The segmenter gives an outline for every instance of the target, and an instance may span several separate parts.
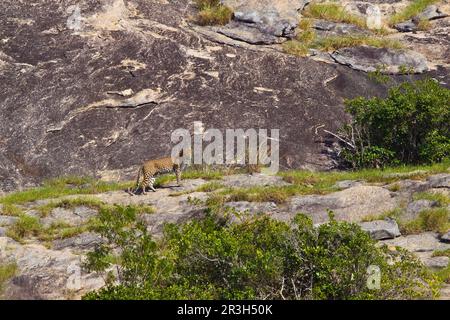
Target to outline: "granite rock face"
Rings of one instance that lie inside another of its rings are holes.
[[[263,34],[279,37],[292,38],[295,34],[295,29],[298,24],[299,16],[299,11],[303,9],[310,1],[306,0],[283,0],[279,1],[265,0],[224,0],[221,2],[234,10],[234,20],[239,23],[243,23],[244,26],[249,26],[257,30]],[[239,29],[239,24],[234,27]]]
[[[375,220],[377,221],[365,222],[359,224],[364,231],[368,232],[371,237],[376,240],[393,239],[401,235],[398,225],[394,220]]]
[[[184,1],[140,0],[83,0],[78,2],[81,17],[77,28],[71,1],[27,1],[4,0],[0,4],[0,9],[6,19],[0,19],[0,189],[7,191],[36,184],[46,178],[63,175],[91,175],[114,180],[131,178],[143,160],[170,155],[170,134],[179,127],[192,131],[193,121],[202,121],[205,127],[223,130],[230,128],[255,128],[280,129],[280,164],[288,168],[328,169],[334,165],[326,146],[331,140],[316,127],[324,126],[334,132],[346,118],[342,101],[362,93],[368,96],[385,94],[385,88],[369,80],[365,75],[343,66],[330,65],[283,54],[275,50],[263,50],[224,44],[202,35],[187,22],[197,9]],[[302,6],[300,2],[289,11],[293,13]]]
[[[424,56],[414,51],[400,50],[396,50],[385,48],[378,48],[367,46],[360,46],[358,47],[351,47],[335,51],[331,56],[337,62],[341,64],[346,65],[353,69],[368,72],[372,72],[379,71],[388,74],[395,74],[407,72],[410,73],[422,73],[428,70],[427,60]]]

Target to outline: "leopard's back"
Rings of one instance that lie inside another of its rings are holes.
[[[147,174],[155,175],[167,173],[175,171],[177,169],[177,165],[173,162],[171,158],[169,157],[170,158],[165,158],[153,160],[150,160],[144,163],[143,168],[144,175]]]

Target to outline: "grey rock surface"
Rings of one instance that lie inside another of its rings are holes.
[[[422,73],[428,70],[427,61],[424,56],[414,51],[402,50],[397,50],[385,48],[378,48],[366,46],[361,46],[357,47],[345,48],[331,53],[332,58],[337,62],[341,64],[346,65],[356,70],[367,72],[373,72],[378,71],[389,74],[396,74],[404,72],[403,70],[414,73]]]
[[[239,212],[247,212],[251,214],[265,214],[273,212],[277,210],[277,206],[275,203],[271,202],[263,202],[255,203],[244,201],[240,201],[238,202],[227,202],[225,205],[229,207],[234,209]]]
[[[371,237],[376,240],[393,239],[401,235],[397,222],[393,220],[375,220],[377,221],[365,222],[359,224],[363,230],[369,233]]]
[[[0,226],[9,226],[13,224],[19,219],[18,217],[10,216],[0,216]]]
[[[326,153],[327,136],[321,132],[315,136],[315,126],[322,124],[334,132],[346,118],[341,100],[363,94],[368,96],[383,95],[387,89],[374,83],[363,74],[344,67],[326,64],[283,54],[275,50],[262,51],[224,44],[204,36],[186,22],[197,10],[183,1],[114,0],[79,1],[84,26],[78,31],[68,28],[66,22],[70,15],[66,11],[71,4],[67,1],[41,1],[30,7],[25,2],[5,0],[0,2],[0,10],[8,19],[0,19],[1,52],[0,57],[0,188],[4,191],[34,185],[46,178],[64,175],[93,175],[113,181],[134,178],[138,166],[144,161],[170,155],[170,133],[179,127],[192,131],[193,121],[201,119],[205,127],[223,130],[231,128],[279,128],[282,133],[280,148],[281,165],[294,168],[326,169],[334,166],[331,155]],[[302,6],[285,3],[293,14]],[[132,95],[120,95],[113,92],[126,92]]]
[[[317,30],[316,34],[321,37],[336,36],[361,36],[370,34],[370,32],[357,26],[351,24],[343,23],[338,23],[330,21],[322,20],[316,20],[313,25],[313,29]]]
[[[290,199],[289,210],[290,213],[305,213],[312,217],[314,223],[319,223],[328,221],[328,210],[332,210],[337,220],[345,221],[358,222],[369,216],[379,215],[385,212],[392,210],[397,207],[398,201],[389,191],[381,187],[373,186],[357,186],[327,195],[322,195],[298,196]]]
[[[426,7],[424,11],[418,15],[419,19],[425,19],[430,20],[439,19],[443,18],[448,17],[448,14],[444,13],[438,6],[434,5],[428,5],[430,6]]]
[[[447,232],[441,236],[440,240],[443,242],[447,242],[450,243],[450,231]]]
[[[92,249],[103,242],[100,236],[94,233],[90,232],[86,232],[73,237],[60,240],[53,241],[53,250],[60,250],[68,248],[78,250],[83,250]]]

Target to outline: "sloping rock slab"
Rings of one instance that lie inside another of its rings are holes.
[[[450,188],[450,174],[441,174],[437,175],[434,175],[429,177],[427,180],[428,183],[431,188]]]
[[[249,212],[250,214],[267,213],[275,211],[277,208],[276,204],[272,202],[266,202],[258,203],[243,201],[239,201],[241,202],[230,202],[226,203],[226,206],[233,208],[240,212]]]
[[[450,243],[450,231],[446,233],[441,236],[440,240],[443,242],[445,242]]]
[[[398,246],[408,250],[412,252],[432,252],[436,250],[443,250],[450,249],[450,244],[440,242],[438,234],[433,232],[427,232],[420,234],[414,235],[410,235],[399,237],[395,239],[382,241],[386,244],[392,246]]]
[[[409,72],[418,73],[422,73],[428,70],[427,61],[423,55],[409,50],[397,50],[385,48],[378,48],[367,46],[360,46],[356,47],[346,48],[332,52],[331,57],[338,63],[348,66],[353,69],[366,72],[372,72],[379,71],[386,74],[399,74],[405,69]]]
[[[287,39],[285,38],[281,38],[270,34],[264,33],[250,24],[244,23],[240,23],[232,22],[224,27],[212,28],[217,32],[226,36],[232,39],[246,42],[251,44],[258,45],[266,45],[278,43],[281,43]]]
[[[375,220],[377,221],[365,222],[359,224],[363,230],[367,231],[373,239],[378,240],[389,239],[393,239],[401,235],[397,222],[393,220]]]
[[[282,177],[278,176],[261,174],[253,174],[251,175],[239,175],[225,176],[221,182],[223,185],[231,187],[238,187],[269,186],[285,186],[290,184],[284,181],[283,181]]]
[[[314,223],[322,223],[328,221],[328,209],[334,212],[336,220],[355,222],[359,222],[364,218],[371,215],[378,215],[390,210],[396,208],[398,203],[397,199],[392,196],[391,192],[381,187],[373,186],[357,186],[338,192],[327,195],[321,196],[314,195],[310,196],[301,196],[291,198],[289,206],[289,212],[294,213],[305,213],[312,217]]]
[[[87,232],[73,237],[60,240],[55,240],[53,243],[53,250],[59,250],[66,249],[66,248],[83,250],[90,249],[103,242],[102,238],[97,234],[91,232]]]
[[[278,38],[292,38],[295,34],[295,29],[298,24],[298,11],[311,1],[305,0],[282,0],[278,1],[268,0],[222,0],[223,4],[233,9],[235,22],[230,26],[223,28],[219,28],[218,32],[237,40],[241,40],[253,44],[269,44],[278,43],[284,40]]]
[[[419,19],[423,19],[432,20],[444,18],[449,16],[448,15],[442,11],[435,5],[431,5],[427,7],[426,7],[424,11],[420,14],[418,16]]]

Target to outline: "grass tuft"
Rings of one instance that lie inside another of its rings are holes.
[[[401,11],[395,14],[390,18],[389,23],[390,26],[394,26],[395,24],[400,23],[406,21],[423,12],[426,7],[439,1],[437,0],[413,0],[410,4]]]
[[[366,28],[366,23],[364,19],[355,15],[351,14],[345,10],[342,6],[336,3],[312,3],[308,5],[302,14],[307,17],[311,18],[322,19],[329,21],[336,22],[353,24],[362,28]]]
[[[432,231],[436,232],[443,233],[447,232],[450,228],[450,214],[448,208],[435,208],[422,211],[417,219],[407,222],[404,224],[400,224],[400,227],[402,234],[415,234],[428,231]]]
[[[228,23],[233,17],[233,13],[232,9],[226,6],[222,5],[219,0],[196,0],[196,4],[199,11],[196,18],[196,22],[200,25],[224,25]]]
[[[13,263],[8,263],[10,264],[0,264],[0,298],[3,292],[5,283],[15,275],[17,271],[17,265]]]
[[[92,178],[78,177],[60,177],[62,178],[53,179],[45,181],[41,187],[34,188],[22,191],[12,193],[0,198],[0,204],[21,204],[38,200],[62,197],[62,196],[88,194],[95,194],[126,189],[132,185],[132,182],[111,183],[113,182],[96,181]]]
[[[19,215],[23,214],[23,210],[17,206],[16,205],[7,203],[8,204],[4,204],[1,208],[0,206],[0,213],[1,215],[12,216],[21,216]]]
[[[426,200],[433,201],[437,202],[438,206],[442,207],[450,205],[450,198],[444,194],[438,193],[422,192],[420,192],[413,195],[414,200]]]

